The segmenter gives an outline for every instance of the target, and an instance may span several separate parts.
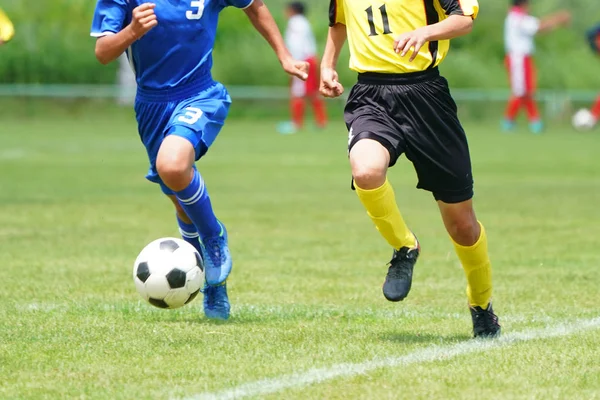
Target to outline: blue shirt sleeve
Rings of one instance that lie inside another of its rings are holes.
[[[224,8],[225,7],[232,6],[237,8],[244,9],[248,7],[252,4],[254,0],[220,0]]]
[[[123,29],[128,9],[125,0],[98,0],[97,3],[91,29],[91,36],[96,37],[101,37],[108,33],[118,33]]]

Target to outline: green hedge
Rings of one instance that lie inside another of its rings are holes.
[[[2,5],[16,25],[16,35],[13,42],[0,48],[0,83],[113,83],[116,75],[116,65],[105,67],[97,63],[93,53],[94,41],[88,34],[95,1],[91,0],[56,0],[35,2],[20,0],[12,0]],[[597,0],[574,0],[568,5],[575,15],[572,28],[551,33],[539,38],[537,59],[541,87],[587,89],[600,86],[600,59],[592,55],[583,38],[583,32],[600,18],[597,11]],[[454,42],[450,57],[443,63],[443,72],[456,87],[498,88],[507,86],[503,63],[502,27],[508,1],[480,0],[482,8],[473,33]],[[280,72],[277,61],[264,41],[253,31],[243,12],[229,8],[222,14],[215,52],[215,76],[227,84],[261,85],[286,84],[287,78]],[[318,38],[323,42],[327,31],[328,0],[307,1]],[[537,0],[534,10],[538,15],[555,10],[565,1],[555,0]],[[282,27],[285,23],[282,16],[283,0],[266,0]],[[352,82],[355,75],[346,69],[347,49],[339,68],[343,81]]]

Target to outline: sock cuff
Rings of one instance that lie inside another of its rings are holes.
[[[189,185],[184,189],[182,191],[176,192],[177,199],[184,205],[190,205],[196,203],[203,195],[205,190],[205,186],[203,181],[198,171],[194,169],[194,173],[191,181]]]
[[[181,220],[178,215],[176,215],[177,223],[178,221],[179,231],[182,237],[191,239],[200,237],[197,229],[195,225],[192,223],[189,224]]]
[[[480,233],[479,237],[475,243],[473,245],[469,246],[464,246],[460,244],[458,244],[451,236],[450,238],[455,248],[462,250],[471,251],[475,251],[486,239],[486,233],[485,229],[483,225],[480,221],[477,221],[480,227]]]
[[[366,195],[372,197],[378,197],[384,194],[388,189],[392,189],[392,187],[390,183],[387,178],[386,178],[385,182],[379,187],[374,189],[364,189],[360,188],[354,181],[354,186],[356,190],[359,195]]]

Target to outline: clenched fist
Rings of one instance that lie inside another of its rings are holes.
[[[130,28],[136,38],[139,39],[158,24],[158,20],[154,11],[156,4],[152,3],[144,3],[134,9],[132,15],[132,20],[130,24]]]

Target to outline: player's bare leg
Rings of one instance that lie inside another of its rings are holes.
[[[205,267],[207,284],[204,290],[204,311],[208,318],[226,319],[229,317],[230,309],[225,282],[231,270],[232,263],[227,241],[227,236],[224,225],[217,220],[214,214],[207,191],[200,175],[194,167],[195,157],[195,150],[191,143],[185,138],[174,135],[169,135],[163,140],[157,156],[156,165],[157,170],[164,184],[174,192],[177,203],[176,207],[179,219],[192,222],[199,234],[202,244],[200,248]]]
[[[492,277],[491,264],[488,253],[487,238],[483,225],[477,220],[471,199],[460,203],[450,204],[438,201],[438,203],[444,224],[451,238],[466,275],[467,281],[467,295],[473,321],[474,337],[492,337],[500,334],[500,326],[491,306],[492,286]]]
[[[352,148],[349,155],[355,187],[357,193],[368,214],[383,237],[393,248],[394,252],[383,287],[384,296],[390,301],[401,301],[408,295],[412,282],[413,269],[419,254],[418,242],[404,221],[396,202],[394,191],[386,176],[390,158],[388,150],[375,140],[364,139],[358,141]]]

